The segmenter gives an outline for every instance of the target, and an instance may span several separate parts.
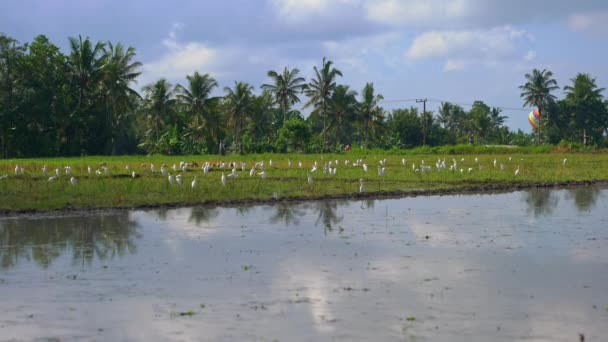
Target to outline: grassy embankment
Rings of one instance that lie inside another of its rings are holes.
[[[608,153],[537,153],[533,150],[505,149],[498,151],[479,151],[483,153],[452,155],[438,153],[432,154],[418,154],[387,152],[353,152],[335,155],[282,155],[278,154],[235,156],[138,156],[26,159],[0,160],[0,175],[8,174],[6,178],[0,180],[0,211],[49,210],[72,208],[136,207],[140,206],[227,203],[235,201],[259,201],[275,199],[297,199],[339,196],[407,195],[423,191],[469,191],[576,182],[608,180]],[[200,168],[205,161],[213,162],[246,161],[248,172],[239,172],[238,178],[229,180],[225,188],[220,181],[221,170],[215,168],[206,176]],[[158,171],[163,163],[170,166],[181,161],[196,162],[200,166],[191,168],[183,175],[184,185],[171,185]],[[434,165],[438,158],[445,158],[448,169],[455,158],[464,172],[436,171]],[[250,177],[248,171],[256,161],[265,160],[267,178]],[[336,176],[323,174],[323,162],[336,159],[340,161]],[[361,167],[344,166],[344,160],[354,161],[363,158],[370,167],[366,174]],[[411,163],[420,164],[423,159],[434,171],[424,173],[412,171]],[[306,176],[315,160],[321,169],[313,177],[313,185],[308,185]],[[73,187],[64,173],[64,166],[72,166],[72,174],[79,182]],[[377,170],[379,160],[388,159],[385,177],[379,177]],[[95,171],[103,161],[111,171],[106,175],[96,175]],[[48,183],[48,176],[54,174],[55,168],[61,168],[61,175],[57,181]],[[360,177],[365,179],[366,194],[358,194]],[[25,175],[14,175],[15,164],[25,167]],[[494,158],[507,166],[505,171],[493,167]],[[125,169],[126,164],[139,175],[136,179],[131,178],[131,172]],[[198,186],[193,190],[189,184],[196,175]],[[46,178],[40,169],[46,164],[50,170]],[[155,163],[156,173],[150,172],[150,163]],[[521,173],[515,177],[514,171],[519,164]],[[408,166],[402,166],[401,160],[405,156]],[[86,173],[89,165],[94,169],[92,174]],[[288,157],[292,162],[292,168],[287,167]],[[298,169],[298,161],[302,161],[303,167]],[[566,165],[561,164],[564,158],[568,159]],[[267,164],[271,158],[273,162],[272,167]],[[473,160],[479,157],[479,165]]]

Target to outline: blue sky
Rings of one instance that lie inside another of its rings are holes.
[[[324,56],[332,60],[345,76],[340,80],[359,92],[366,82],[373,82],[377,91],[390,101],[424,97],[467,104],[480,99],[492,106],[503,106],[509,128],[530,131],[517,87],[524,82],[524,74],[537,67],[552,70],[561,87],[579,72],[590,73],[601,87],[607,87],[608,76],[605,62],[608,56],[608,0],[425,0],[286,0],[162,1],[140,0],[121,1],[41,0],[21,0],[0,2],[0,30],[22,42],[29,41],[38,34],[44,34],[67,52],[67,36],[88,36],[95,40],[108,40],[134,46],[144,67],[137,88],[163,77],[174,83],[184,83],[186,75],[196,71],[213,74],[222,87],[234,85],[234,81],[247,81],[257,88],[267,81],[267,70],[281,70],[286,66],[299,68],[303,77],[309,78],[315,65],[319,66]],[[381,104],[387,109],[418,104],[412,102],[387,102]],[[439,102],[428,102],[427,109],[436,110]]]

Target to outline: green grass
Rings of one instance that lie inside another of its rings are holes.
[[[343,154],[325,155],[285,155],[277,154],[233,156],[137,156],[29,159],[0,160],[0,175],[7,174],[6,178],[0,180],[0,210],[8,211],[29,210],[52,210],[70,208],[95,208],[130,207],[208,203],[227,203],[231,201],[249,201],[279,199],[299,199],[347,195],[359,196],[359,178],[365,179],[366,195],[391,193],[404,194],[425,190],[469,190],[481,187],[507,187],[526,186],[542,183],[555,183],[608,180],[608,153],[532,153],[514,150],[514,153],[458,154],[414,154],[372,153],[355,151]],[[226,187],[220,181],[221,170],[215,168],[206,176],[200,168],[205,161],[213,162],[246,161],[247,172],[239,171],[238,179],[229,179]],[[181,161],[198,163],[198,167],[191,167],[183,176],[185,184],[170,186],[166,176],[162,176],[158,171],[163,163],[170,167]],[[411,163],[418,165],[424,160],[433,167],[438,158],[445,158],[448,168],[454,158],[465,173],[445,171],[422,173],[412,171]],[[263,159],[266,163],[267,178],[249,177],[249,170],[254,163]],[[326,160],[340,160],[336,176],[322,174],[322,166]],[[50,183],[41,170],[46,163],[51,174],[58,167],[62,171],[60,179]],[[370,167],[366,174],[361,167],[343,166],[346,159],[352,162],[362,158]],[[316,160],[321,170],[313,175],[313,184],[307,184],[307,174]],[[385,177],[380,177],[377,172],[378,162],[384,158],[388,160]],[[79,182],[73,187],[63,168],[68,165],[72,167],[72,174]],[[110,170],[109,175],[96,175],[95,171],[103,161]],[[505,172],[492,166],[493,158],[506,165]],[[25,167],[25,175],[14,175],[15,164]],[[138,178],[131,178],[131,172],[125,169],[126,164],[138,174]],[[191,190],[190,183],[196,175],[198,186]],[[484,168],[481,172],[474,160],[476,156]],[[150,162],[155,164],[157,173],[150,172]],[[518,164],[521,171],[518,177],[513,174]],[[407,159],[407,167],[400,165],[403,157]],[[86,173],[89,165],[94,169],[92,174]],[[268,166],[269,159],[273,159],[273,167]],[[568,159],[567,165],[561,165],[564,158]],[[303,162],[303,168],[298,168],[298,161]],[[293,167],[286,166],[289,158]],[[467,170],[470,166],[474,169],[470,174]]]

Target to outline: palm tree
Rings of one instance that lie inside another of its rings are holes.
[[[143,89],[147,106],[148,118],[151,123],[155,138],[155,141],[158,141],[160,128],[170,116],[174,109],[175,100],[173,96],[175,90],[169,82],[165,79],[161,79],[154,83],[146,85]]]
[[[188,82],[188,88],[178,84],[175,89],[178,93],[177,98],[185,107],[186,112],[188,113],[193,120],[192,123],[194,130],[198,131],[204,127],[207,127],[207,131],[210,126],[213,126],[207,123],[211,119],[210,110],[214,102],[219,98],[210,96],[214,88],[218,87],[218,82],[208,74],[201,74],[196,72],[192,75],[185,76]]]
[[[369,133],[370,121],[371,123],[374,119],[382,110],[377,104],[385,98],[380,94],[374,96],[374,88],[373,83],[366,83],[362,95],[362,101],[360,104],[360,119],[363,123],[365,130],[364,136],[365,146],[366,148],[368,145]]]
[[[268,91],[273,94],[275,102],[279,105],[283,118],[282,126],[286,120],[286,116],[291,106],[300,101],[298,94],[303,92],[306,88],[305,79],[301,77],[296,77],[299,73],[299,69],[295,68],[290,70],[285,66],[283,73],[280,74],[272,70],[268,71],[267,76],[271,78],[274,84],[263,84],[261,88]]]
[[[316,66],[314,67],[315,77],[309,84],[304,93],[309,97],[309,101],[303,107],[307,107],[314,105],[316,111],[320,114],[323,119],[323,140],[327,149],[327,123],[328,103],[336,87],[336,80],[337,76],[342,76],[341,71],[332,67],[333,62],[323,57],[322,67],[319,71]]]
[[[233,89],[227,87],[223,88],[226,93],[225,99],[225,103],[227,107],[229,118],[234,128],[234,140],[238,147],[240,153],[242,153],[242,147],[240,141],[240,134],[243,128],[244,121],[249,114],[251,105],[253,86],[245,82],[235,82],[235,88]]]
[[[542,118],[543,110],[548,103],[555,101],[556,97],[550,93],[553,91],[559,89],[556,80],[552,78],[553,76],[552,72],[545,69],[541,71],[537,69],[533,69],[532,74],[525,74],[526,81],[527,80],[525,84],[519,87],[522,91],[521,96],[524,100],[524,105],[536,106]],[[539,122],[537,142],[540,145],[541,126]]]
[[[77,38],[73,37],[69,37],[70,48],[71,52],[69,58],[69,74],[75,85],[78,90],[78,109],[80,110],[87,95],[97,90],[97,84],[100,80],[100,72],[105,59],[103,58],[104,42],[98,42],[93,46],[88,36],[83,42],[82,35]]]
[[[573,110],[573,122],[576,127],[583,130],[583,143],[587,145],[587,137],[588,129],[597,128],[603,129],[606,121],[602,117],[606,110],[603,101],[603,97],[602,92],[606,89],[600,88],[596,85],[596,80],[588,74],[579,73],[572,80],[572,86],[565,86],[566,100]]]
[[[111,144],[112,154],[115,154],[115,140],[117,133],[121,130],[123,121],[133,107],[133,99],[141,98],[139,93],[130,87],[132,82],[136,82],[136,78],[142,73],[136,70],[143,65],[139,62],[133,62],[135,55],[135,50],[132,46],[125,49],[123,45],[119,42],[115,47],[111,42],[103,47],[104,55],[104,60],[102,80],[102,88],[106,103],[108,113],[109,127],[111,130]]]
[[[354,91],[349,89],[349,87],[344,85],[337,85],[329,103],[329,113],[328,124],[329,128],[333,128],[334,136],[336,143],[345,143],[345,134],[350,123],[355,120],[358,104],[356,97],[357,93]]]

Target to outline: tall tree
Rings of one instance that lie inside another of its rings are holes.
[[[14,126],[17,121],[17,117],[19,97],[18,94],[21,87],[19,86],[20,76],[20,65],[24,54],[25,48],[18,44],[17,40],[0,33],[0,132],[0,143],[2,150],[2,156],[7,157]]]
[[[196,133],[204,130],[208,136],[210,133],[209,128],[215,125],[209,122],[214,119],[211,113],[214,102],[218,101],[218,97],[211,97],[211,94],[218,85],[215,79],[208,74],[202,74],[195,72],[194,74],[185,76],[188,82],[187,87],[178,84],[176,88],[178,93],[177,98],[183,106],[191,121],[192,127]]]
[[[557,82],[553,77],[553,75],[551,71],[544,69],[541,71],[537,69],[533,69],[532,74],[525,74],[526,83],[519,87],[522,91],[520,97],[522,97],[524,101],[524,106],[528,105],[537,107],[539,111],[541,120],[538,130],[537,143],[540,144],[543,111],[549,103],[554,102],[556,98],[551,92],[558,89]]]
[[[70,77],[78,91],[78,111],[84,106],[88,106],[93,99],[88,96],[92,96],[94,92],[98,90],[98,83],[101,77],[101,68],[104,63],[103,52],[104,54],[104,42],[97,42],[94,46],[88,37],[83,42],[82,35],[77,38],[73,37],[69,37],[70,48],[71,52],[69,56]]]
[[[136,53],[133,47],[126,48],[119,42],[116,46],[109,42],[103,47],[104,57],[104,62],[102,72],[102,90],[106,104],[107,118],[109,122],[111,153],[116,154],[116,139],[123,129],[126,118],[132,111],[134,106],[133,99],[141,98],[139,93],[130,87],[136,82],[136,78],[142,73],[138,69],[143,65],[139,62],[134,60]]]
[[[145,104],[148,121],[151,126],[150,131],[154,133],[154,140],[158,142],[159,136],[159,132],[162,127],[172,115],[176,101],[173,97],[175,91],[172,85],[165,79],[161,79],[156,82],[149,84],[143,87],[143,91],[145,95]]]
[[[224,98],[228,116],[232,126],[234,129],[234,141],[240,153],[242,153],[242,145],[240,139],[240,134],[244,127],[244,123],[246,119],[250,114],[252,99],[253,86],[245,82],[235,82],[234,90],[228,87],[223,88],[226,94]]]
[[[272,70],[268,71],[267,76],[272,79],[272,84],[263,84],[261,88],[268,91],[273,94],[275,101],[278,105],[283,115],[283,119],[281,125],[282,126],[286,120],[287,113],[292,105],[300,102],[298,95],[306,89],[305,79],[301,77],[298,77],[299,69],[295,68],[290,70],[286,67],[285,67],[282,74]]]
[[[572,84],[564,87],[567,103],[571,111],[571,117],[572,123],[575,129],[582,133],[584,145],[588,144],[588,134],[591,132],[595,138],[601,136],[608,122],[604,100],[602,93],[605,89],[599,88],[596,84],[596,80],[588,74],[578,73],[575,78],[571,79]]]
[[[323,119],[323,139],[326,150],[328,146],[327,137],[327,128],[328,106],[329,101],[336,87],[336,80],[338,76],[342,76],[341,71],[332,67],[333,63],[331,60],[327,60],[323,58],[321,70],[317,69],[316,65],[313,69],[315,73],[315,75],[305,91],[305,94],[309,97],[309,101],[304,105],[307,107],[314,105],[315,109]]]
[[[338,85],[333,93],[329,103],[329,111],[328,126],[333,133],[333,140],[337,143],[345,144],[349,142],[348,137],[352,134],[351,123],[355,122],[358,104],[356,97],[357,93],[354,91],[349,89],[349,87],[344,85]]]
[[[362,93],[362,98],[359,109],[359,119],[362,123],[364,128],[364,146],[367,148],[369,144],[369,131],[370,125],[378,115],[382,113],[382,108],[377,104],[385,98],[380,94],[374,94],[374,87],[373,83],[366,83]]]

